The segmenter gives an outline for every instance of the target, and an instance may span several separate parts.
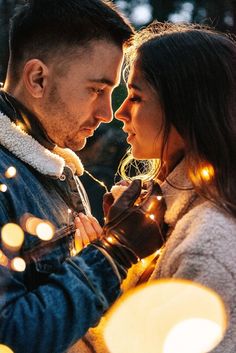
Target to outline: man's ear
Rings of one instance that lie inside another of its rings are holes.
[[[41,60],[37,59],[32,59],[28,61],[27,61],[24,67],[23,74],[23,80],[26,88],[31,95],[35,98],[40,98],[43,96],[48,79],[48,68]]]

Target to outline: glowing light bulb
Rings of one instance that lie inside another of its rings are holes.
[[[23,258],[17,257],[15,257],[11,262],[11,266],[12,270],[19,272],[23,272],[25,270],[26,266],[26,264]]]
[[[150,214],[149,217],[150,219],[155,220],[155,215],[154,214]]]
[[[0,352],[3,353],[14,353],[8,346],[1,344],[0,345]]]
[[[7,185],[3,184],[0,184],[0,192],[6,192],[7,190]]]
[[[200,171],[200,174],[203,180],[204,179],[206,181],[210,181],[214,175],[214,170],[212,166],[210,165],[208,166],[203,167]]]
[[[111,243],[115,242],[114,241],[114,239],[110,236],[106,239]]]
[[[16,176],[16,172],[17,172],[15,167],[12,166],[8,168],[5,173],[6,178],[14,178]]]
[[[162,196],[160,195],[159,196],[158,194],[157,199],[159,202],[162,198]]]
[[[25,128],[24,124],[18,121],[16,123],[16,127],[20,130],[24,130],[24,126]]]
[[[158,255],[160,255],[162,250],[160,249],[159,249],[153,254],[154,256],[154,257]]]
[[[41,221],[36,227],[36,234],[41,240],[48,241],[52,239],[54,235],[54,228],[50,223],[45,221]]]
[[[147,263],[147,260],[143,259],[141,259],[141,262],[144,267],[146,267]]]
[[[3,226],[1,232],[2,241],[5,247],[11,251],[15,251],[19,250],[23,243],[24,239],[24,233],[21,227],[18,225],[14,223],[8,223]]]

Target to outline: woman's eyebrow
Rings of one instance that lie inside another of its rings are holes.
[[[128,86],[129,89],[134,89],[140,91],[142,91],[142,88],[138,85],[135,83],[129,83]]]

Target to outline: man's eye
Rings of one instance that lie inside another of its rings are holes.
[[[92,90],[95,94],[100,95],[102,95],[104,93],[104,89],[97,88],[93,88]]]

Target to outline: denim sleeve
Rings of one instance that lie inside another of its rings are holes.
[[[97,249],[92,246],[88,246],[77,256],[67,259],[61,266],[60,271],[49,275],[47,282],[32,291],[28,291],[24,284],[24,273],[14,272],[0,265],[0,343],[6,344],[16,353],[59,353],[66,352],[67,348],[84,335],[88,328],[97,324],[102,315],[120,294],[120,281],[106,257]]]

